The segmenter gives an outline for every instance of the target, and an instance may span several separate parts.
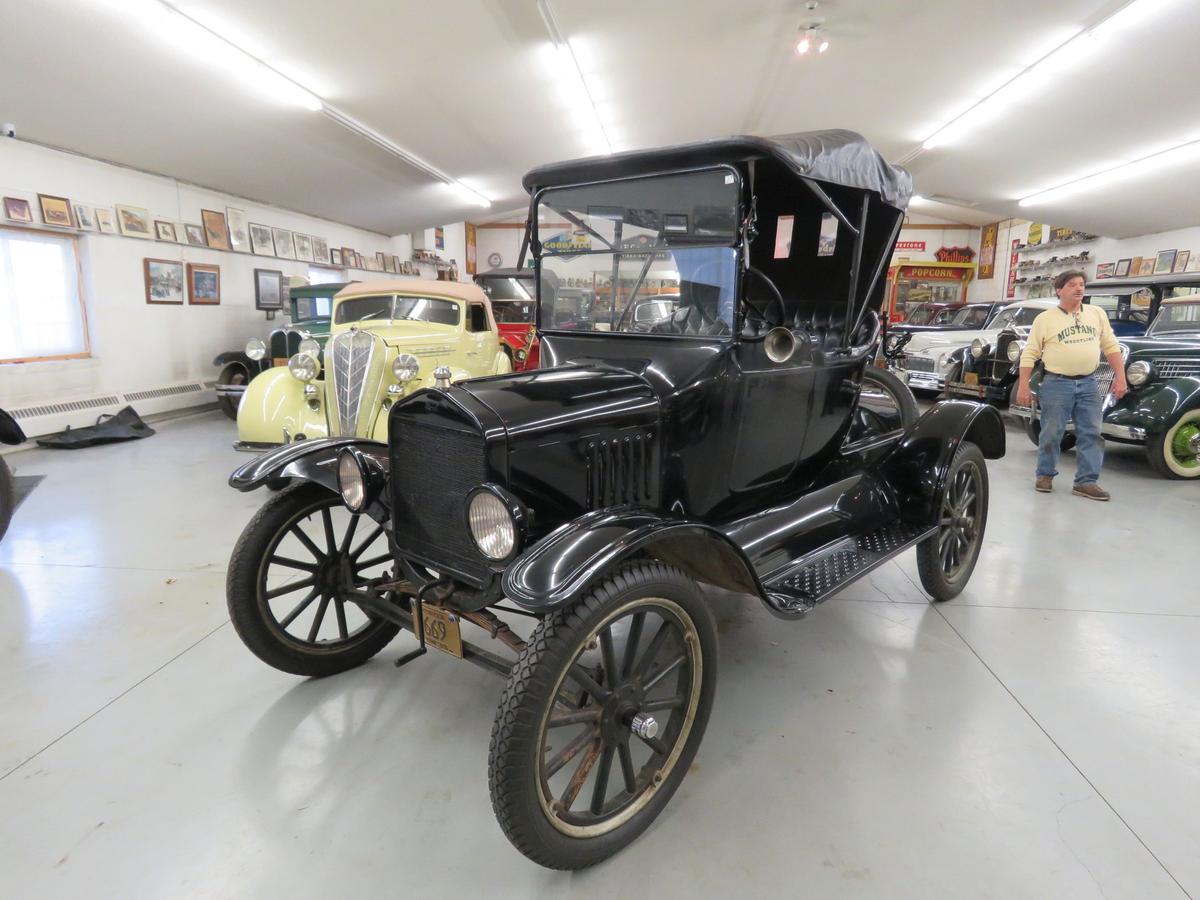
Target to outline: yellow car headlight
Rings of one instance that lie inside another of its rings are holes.
[[[395,378],[401,383],[405,383],[416,378],[420,371],[420,364],[418,359],[414,355],[406,353],[402,353],[392,362],[392,371]]]
[[[316,379],[321,369],[320,364],[316,357],[307,353],[298,353],[288,360],[288,368],[293,377],[303,382],[310,382]]]

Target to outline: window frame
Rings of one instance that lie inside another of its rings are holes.
[[[0,236],[7,232],[30,233],[40,235],[52,235],[63,238],[69,239],[76,270],[76,298],[79,309],[84,350],[76,353],[4,359],[0,359],[0,366],[42,362],[49,362],[92,358],[90,336],[90,330],[85,293],[86,292],[80,248],[79,235],[45,228],[33,228],[7,224],[0,224]]]

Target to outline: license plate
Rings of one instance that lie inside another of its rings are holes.
[[[441,607],[425,602],[422,606],[424,625],[424,632],[426,644],[462,660],[464,654],[461,636],[461,627],[458,616]]]
[[[968,372],[964,374],[964,383],[972,385],[978,385],[979,381],[978,373]]]

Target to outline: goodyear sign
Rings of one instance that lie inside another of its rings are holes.
[[[590,236],[585,232],[564,231],[547,239],[542,242],[543,250],[555,253],[577,253],[590,251],[592,247]]]

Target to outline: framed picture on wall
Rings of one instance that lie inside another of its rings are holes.
[[[295,259],[296,257],[292,232],[285,229],[272,227],[272,232],[275,249],[275,255],[284,259]]]
[[[184,244],[188,244],[189,242],[185,223],[181,222],[175,222],[174,225],[175,238],[177,243]]]
[[[312,249],[313,257],[315,262],[327,264],[330,263],[330,249],[326,240],[319,237],[311,236]]]
[[[253,223],[249,223],[249,232],[253,254],[271,256],[275,255],[274,245],[271,228],[267,226]]]
[[[201,209],[201,212],[207,243],[210,248],[221,250],[230,250],[229,235],[224,214],[218,211]]]
[[[226,207],[226,220],[231,248],[236,252],[249,253],[251,250],[246,213],[239,209]]]
[[[184,224],[187,242],[190,246],[207,246],[202,226],[195,224]]]
[[[330,258],[333,265],[340,267],[343,265],[342,252],[340,248],[332,248],[330,251]]]
[[[381,251],[377,251],[375,255],[375,261],[378,267],[377,271],[387,271],[387,262],[385,254]]]
[[[283,272],[276,270],[254,269],[255,283],[255,302],[257,310],[278,310],[283,308]]]
[[[1172,273],[1182,273],[1187,271],[1187,266],[1190,260],[1191,254],[1191,250],[1180,250],[1177,254],[1172,269]]]
[[[33,219],[31,207],[28,201],[20,198],[8,197],[4,197],[5,215],[9,221],[28,223],[33,223]]]
[[[1131,258],[1127,258],[1118,261],[1115,268],[1115,277],[1125,277],[1129,275],[1131,263],[1132,262]]]
[[[57,227],[74,227],[74,222],[72,215],[70,201],[66,198],[38,193],[38,199],[44,224]]]
[[[122,205],[116,205],[116,211],[118,224],[120,233],[125,236],[144,238],[153,238],[148,210],[140,208]]]
[[[1096,271],[1096,278],[1100,279],[1112,278],[1115,268],[1115,263],[1106,263],[1104,264],[1098,264]]]
[[[145,291],[147,304],[181,305],[184,301],[184,265],[181,261],[145,258],[144,265]]]
[[[93,209],[83,204],[77,203],[73,205],[75,220],[79,229],[89,231],[93,231],[97,230]]]
[[[112,209],[99,207],[94,210],[97,225],[100,232],[108,234],[115,234],[117,231],[116,222]]]
[[[1177,254],[1177,250],[1166,250],[1158,252],[1152,274],[1165,274],[1171,272]]]
[[[466,250],[466,258],[465,262],[467,274],[474,275],[477,271],[477,239],[476,226],[471,223],[466,223],[465,228]]]
[[[392,255],[391,259],[393,268],[391,269],[398,274],[402,274],[402,263],[398,255]]]
[[[310,237],[306,235],[294,233],[294,246],[296,259],[303,261],[312,262],[314,261],[312,245]]]
[[[357,261],[355,257],[355,252],[352,248],[342,247],[342,256],[343,262],[346,267],[357,267]]]
[[[188,285],[188,304],[193,305],[220,305],[220,266],[192,263],[188,263],[187,267]]]
[[[176,241],[173,224],[170,222],[162,220],[154,220],[156,240],[174,242]]]

